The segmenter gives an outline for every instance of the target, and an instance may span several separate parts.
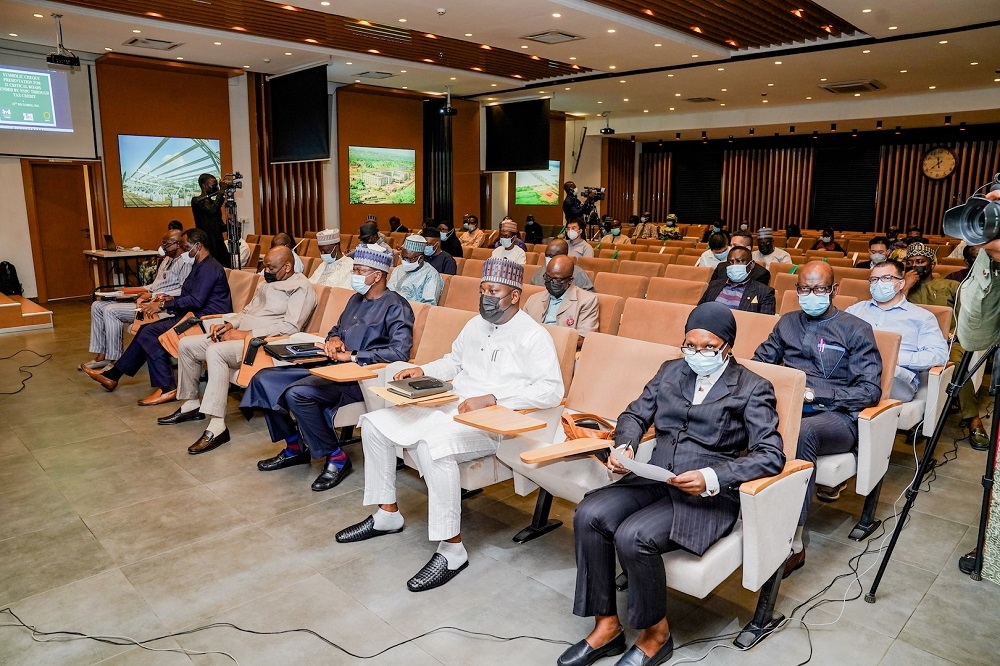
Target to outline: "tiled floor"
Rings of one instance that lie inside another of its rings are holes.
[[[0,396],[0,602],[43,631],[59,629],[146,638],[216,621],[266,631],[308,626],[354,653],[367,655],[438,626],[452,626],[504,635],[531,634],[576,642],[589,629],[589,621],[571,615],[574,567],[570,526],[523,546],[512,543],[511,536],[529,522],[534,499],[517,497],[507,482],[466,501],[463,526],[472,566],[446,587],[416,596],[404,584],[434,550],[425,532],[426,489],[415,473],[401,473],[401,504],[409,523],[403,534],[354,545],[336,545],[333,532],[368,514],[361,504],[362,474],[356,472],[332,492],[314,493],[307,486],[317,471],[301,467],[263,475],[253,463],[274,452],[261,419],[245,422],[230,399],[232,443],[197,458],[184,452],[204,424],[158,427],[154,419],[176,407],[139,408],[134,401],[149,393],[145,373],[108,394],[75,369],[87,357],[88,307],[84,302],[55,303],[56,326],[52,331],[0,336],[0,357],[25,348],[52,355],[18,396]],[[874,605],[859,600],[825,605],[809,615],[814,665],[996,664],[996,631],[1000,623],[1000,587],[959,575],[955,563],[974,543],[985,455],[960,442],[957,459],[940,470],[928,493],[920,494]],[[864,547],[845,538],[862,501],[848,492],[838,503],[817,506],[810,518],[808,565],[784,582],[779,609],[786,613],[821,589]],[[502,642],[441,631],[370,660],[382,664],[553,664],[562,646],[527,640]],[[361,663],[308,635],[253,636],[216,628],[155,643],[153,647],[230,653],[244,665]],[[24,630],[0,626],[0,664],[226,664],[227,657],[157,653],[87,641],[35,643]],[[677,642],[729,632],[748,621],[756,596],[742,588],[739,572],[707,600],[670,593],[669,616]],[[786,665],[806,660],[810,644],[801,625],[793,624],[745,654],[717,648],[701,663]],[[892,516],[892,501],[908,485],[914,466],[912,451],[899,438],[882,498],[881,516]],[[0,392],[17,388],[16,364],[35,361],[24,355],[0,363]],[[705,655],[709,644],[677,650],[675,661]],[[844,580],[834,585],[826,597],[857,596]],[[554,513],[571,525],[572,505],[557,503]],[[360,445],[348,447],[356,464],[362,463]],[[950,426],[945,441],[948,449],[958,429]],[[860,569],[870,569],[875,557],[865,556]],[[874,575],[873,566],[863,577],[867,589]]]

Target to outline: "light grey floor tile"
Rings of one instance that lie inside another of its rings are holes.
[[[104,410],[100,403],[89,396],[79,394],[69,401],[62,396],[45,393],[21,396],[15,396],[15,400],[0,402],[0,420],[16,430],[33,424],[43,424],[50,421],[70,422],[74,420],[78,423],[92,421],[90,415]]]
[[[62,524],[77,522],[77,515],[54,484],[46,480],[39,480],[33,483],[23,483],[15,484],[0,492],[0,540]]]
[[[147,650],[137,647],[129,649],[119,654],[99,662],[100,666],[190,666],[192,662],[188,656],[182,653],[161,651],[167,649],[183,649],[174,639],[165,639],[149,643],[148,646],[158,651]],[[222,656],[216,656],[217,664],[228,660]]]
[[[197,485],[197,481],[164,455],[160,455],[111,468],[92,471],[57,480],[57,484],[70,503],[81,516],[90,516],[166,495],[175,491]]]
[[[115,434],[127,432],[127,426],[105,409],[89,409],[83,413],[65,416],[58,412],[59,416],[53,417],[23,425],[14,425],[13,429],[27,448],[32,451],[74,443]]]
[[[14,431],[8,428],[0,427],[0,458],[15,455],[27,453],[28,451]]]
[[[949,666],[955,663],[919,649],[902,640],[895,640],[881,662],[879,666]]]
[[[50,480],[45,472],[30,453],[25,453],[5,457],[0,465],[0,489],[12,489],[18,485],[31,485]]]
[[[50,477],[54,479],[66,478],[83,473],[117,466],[159,455],[160,451],[134,432],[124,432],[70,444],[61,445],[33,451],[35,458]]]
[[[202,483],[209,483],[230,477],[257,471],[257,461],[271,457],[277,453],[279,446],[272,443],[266,434],[256,433],[233,438],[230,444],[207,453],[193,456],[183,450],[170,453],[169,457]]]

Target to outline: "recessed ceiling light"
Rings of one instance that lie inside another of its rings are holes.
[[[542,95],[546,94],[545,91],[539,91],[539,94],[544,94]]]
[[[214,45],[220,45],[223,43],[219,42],[214,42]]]
[[[823,82],[827,81],[829,79],[825,78],[821,78],[820,81]]]
[[[331,3],[325,0],[319,4],[321,4],[323,6],[329,6],[330,4]]]
[[[287,56],[291,56],[292,54],[292,52],[284,52],[284,55]]]
[[[361,83],[361,80],[355,80],[355,83]]]
[[[860,97],[861,95],[861,93],[854,93],[855,98],[856,97]]]
[[[178,57],[175,59],[180,60],[184,60],[184,58],[182,57]]]
[[[629,98],[623,98],[624,103],[629,101]]]
[[[900,73],[906,73],[909,71],[905,69],[902,70],[899,70]]]
[[[936,86],[932,86],[934,85],[930,86],[929,85],[928,89],[932,90],[936,89]]]
[[[572,57],[570,57],[569,60],[574,60],[578,59],[574,56]]]
[[[782,63],[782,61],[775,61],[774,64],[777,65],[781,65]]]
[[[407,73],[407,70],[400,70],[400,73]]]
[[[457,77],[450,77],[450,80],[457,80]]]
[[[727,105],[724,103],[720,103],[721,108],[722,107],[724,107]]]
[[[346,65],[353,65],[353,62],[345,62]]]
[[[626,84],[626,80],[622,79],[624,80],[620,80],[619,82],[624,84],[625,82]]]
[[[671,74],[666,75],[669,77],[673,77],[675,75]]]
[[[647,113],[650,111],[647,109],[645,109],[644,108],[643,113]]]
[[[723,92],[727,92],[727,89],[726,88],[722,88],[721,91]]]
[[[612,34],[616,32],[616,30],[614,29],[608,29],[607,32]]]
[[[1000,78],[996,78],[995,77],[994,82],[1000,82]]]
[[[663,45],[660,43],[654,43],[654,47],[660,47]]]
[[[493,97],[489,97],[488,96],[487,101],[496,101],[497,98]]]
[[[869,54],[871,51],[869,49],[865,49],[864,51],[863,49],[863,54]]]
[[[43,18],[43,14],[38,13],[34,13],[33,16],[37,18]]]
[[[402,89],[406,90],[407,88],[408,90],[408,86],[402,86]]]
[[[16,37],[19,35],[16,33],[7,33],[12,37]]]
[[[523,45],[519,48],[526,49],[529,47],[527,45]]]
[[[248,69],[250,68],[250,65],[244,65],[243,68]]]
[[[113,49],[109,47],[105,47],[105,50],[108,51],[112,51]]]
[[[765,99],[761,101],[764,103],[768,103],[768,100]]]
[[[611,65],[610,64],[609,69],[613,70],[617,68],[616,67],[615,65]]]
[[[872,11],[872,9],[868,8],[862,10],[862,13],[871,13]]]
[[[768,83],[767,85],[768,87],[772,87],[775,85],[772,83]]]
[[[137,29],[132,30],[132,32],[136,34],[140,34],[141,32],[141,30]]]
[[[700,56],[697,54],[692,54],[691,58],[697,58]]]
[[[464,36],[468,37],[472,37],[473,35],[473,33],[465,33]]]
[[[806,98],[807,100],[811,100],[812,98],[811,96],[807,96]]]
[[[404,18],[400,18],[399,20],[398,18],[398,22],[402,23],[406,23],[407,21],[408,20]]]
[[[681,93],[675,93],[675,97],[680,97],[681,95]]]
[[[970,65],[975,66],[979,64],[978,62],[971,62]]]
[[[498,84],[494,83],[490,85],[492,86],[490,87],[497,87]]]
[[[673,107],[669,107],[669,111],[673,111],[676,109]]]
[[[717,67],[717,71],[725,71],[723,67],[719,67],[718,69]]]
[[[899,28],[896,26],[890,26],[889,25],[888,30],[895,30]]]
[[[566,87],[564,90],[568,91],[572,89],[570,87]]]
[[[597,101],[597,104],[603,104],[603,102],[601,101]]]
[[[552,17],[556,18],[560,18],[561,16],[561,14],[559,13],[554,13],[553,12]]]

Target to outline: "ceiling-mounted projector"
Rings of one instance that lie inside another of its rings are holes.
[[[70,67],[71,68],[80,66],[80,58],[64,47],[63,42],[61,23],[62,14],[51,14],[56,21],[57,37],[57,50],[46,55],[46,62],[51,65]]]
[[[612,135],[616,134],[614,129],[609,127],[610,126],[606,126],[606,127],[599,130],[600,134],[607,135]]]
[[[604,112],[599,115],[605,118],[606,123],[605,127],[599,130],[600,134],[605,135],[615,135],[615,130],[610,127],[610,116],[611,112]]]
[[[439,109],[439,113],[444,116],[454,116],[458,114],[458,110],[452,106],[451,101],[451,85],[446,86],[446,102],[445,106]]]

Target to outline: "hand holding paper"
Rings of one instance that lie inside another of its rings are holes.
[[[611,459],[619,466],[644,478],[665,482],[677,475],[663,468],[650,464],[637,462],[623,452],[610,445],[609,447]]]

